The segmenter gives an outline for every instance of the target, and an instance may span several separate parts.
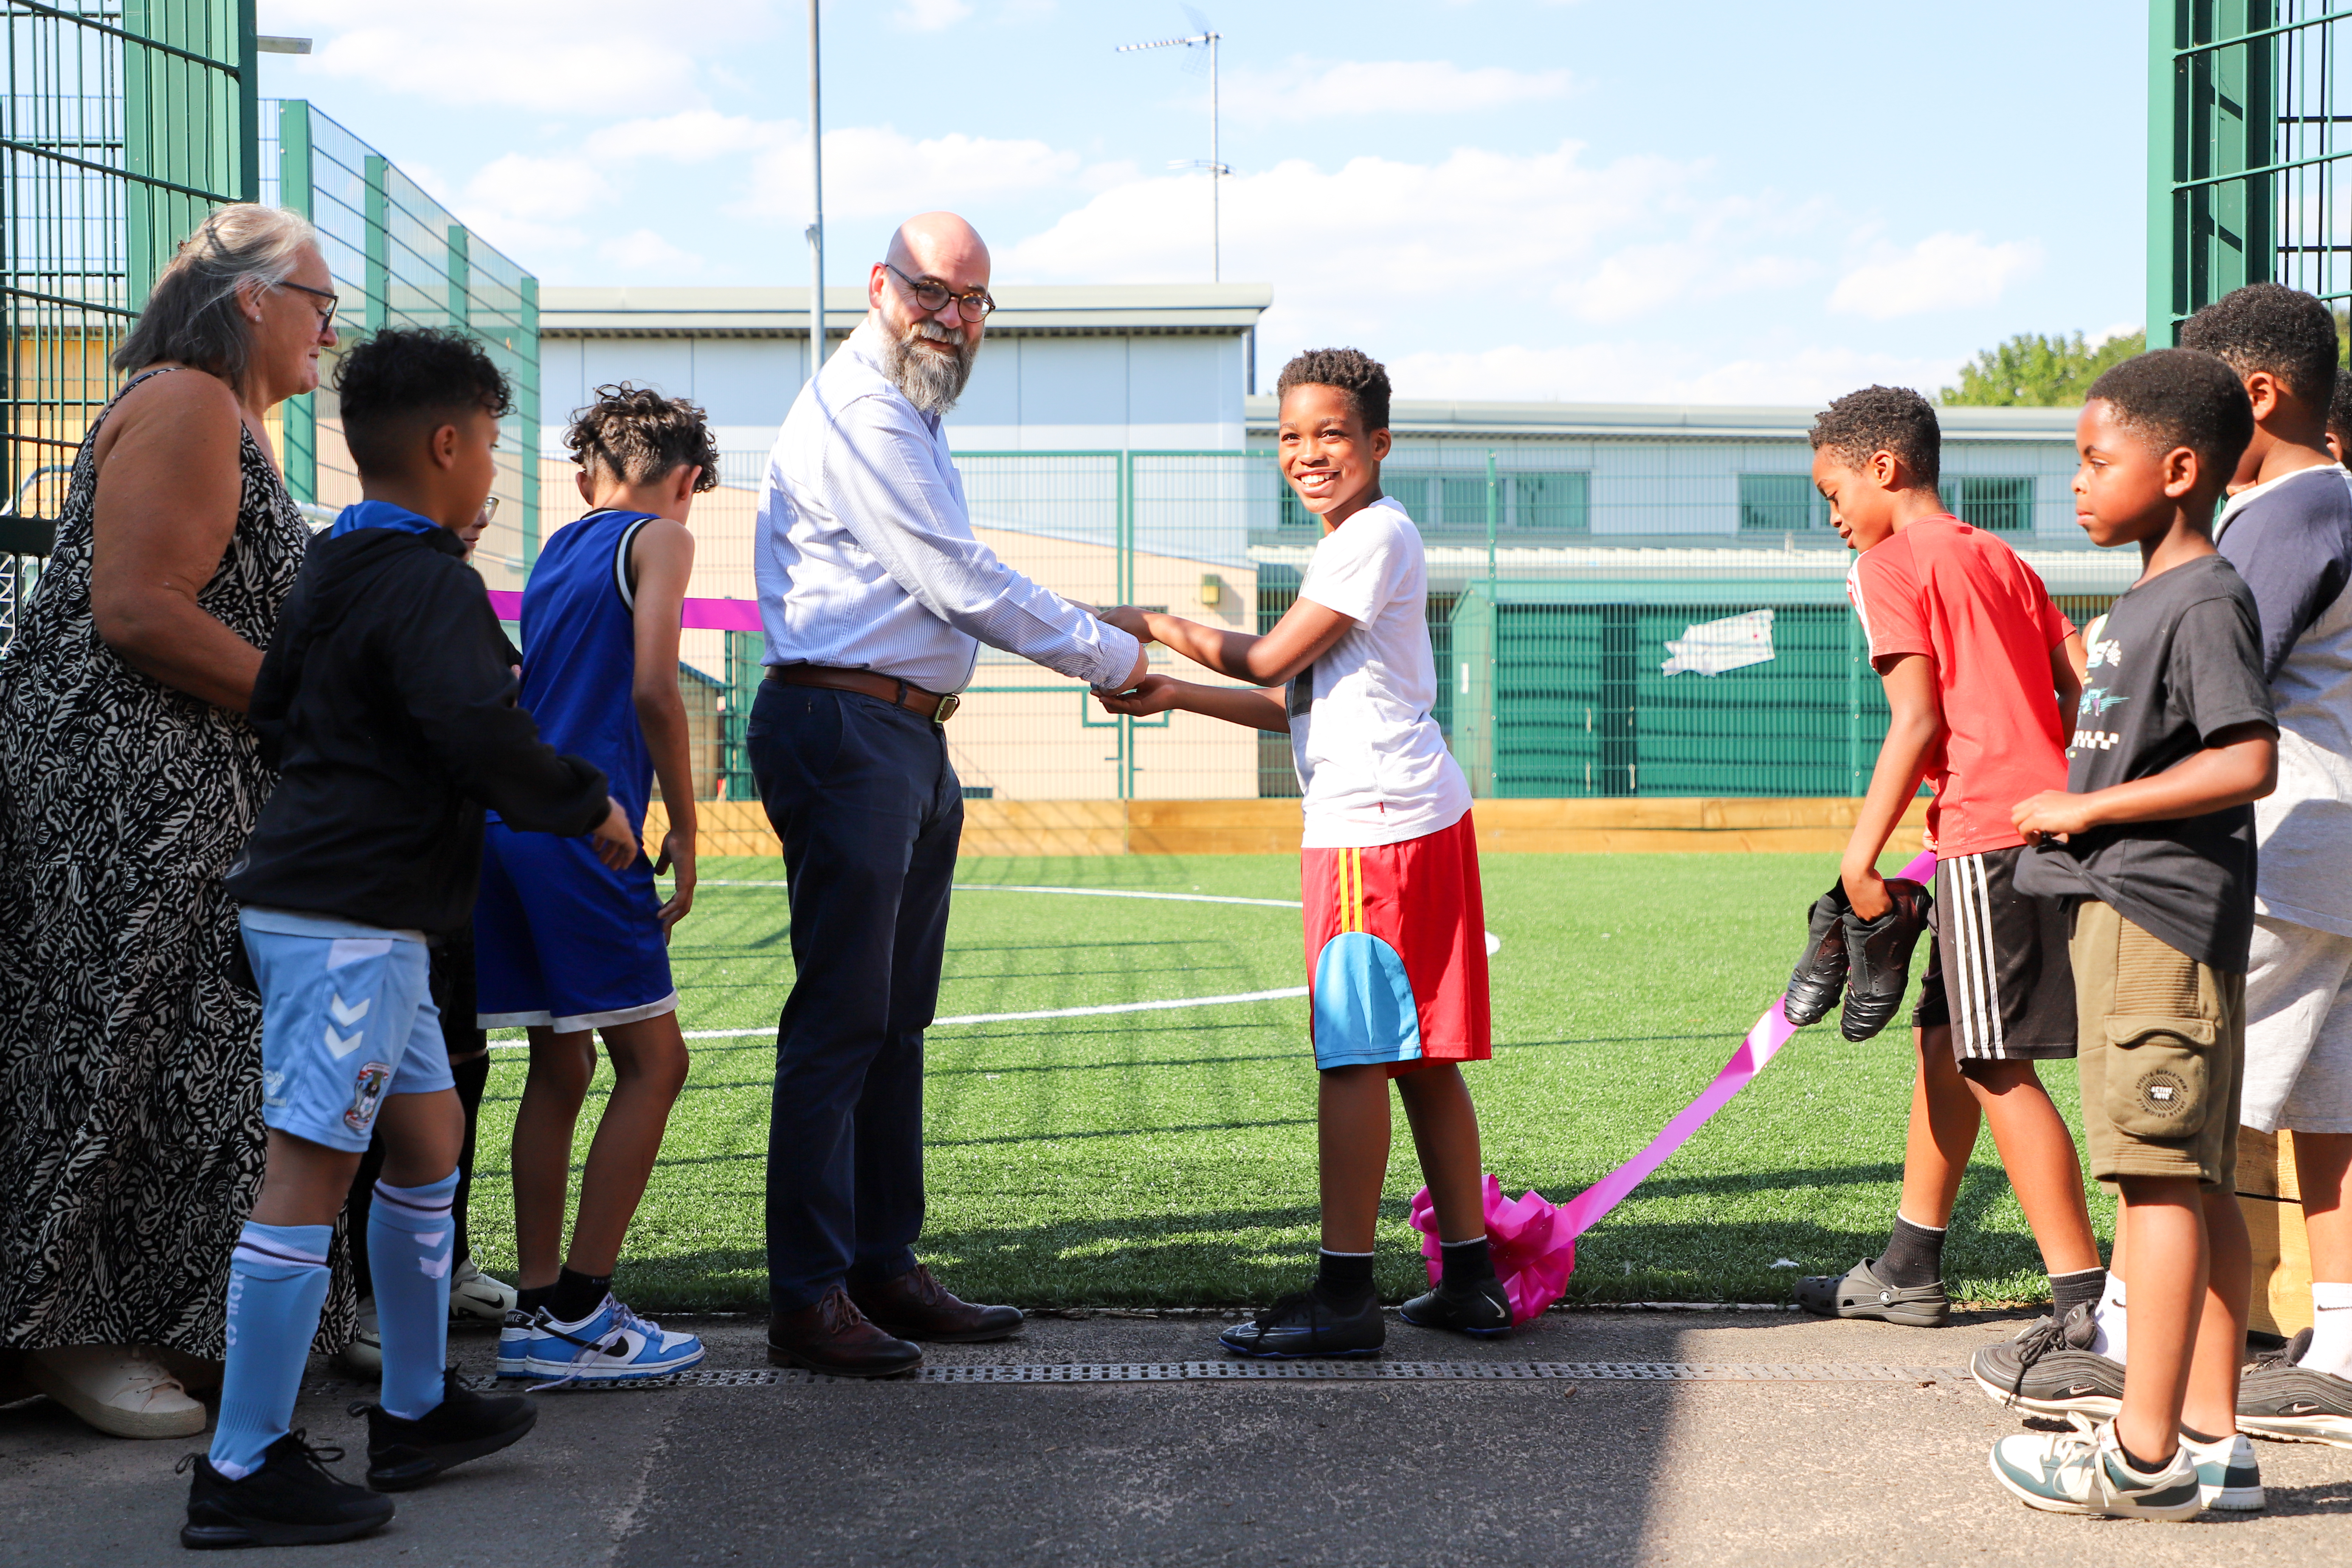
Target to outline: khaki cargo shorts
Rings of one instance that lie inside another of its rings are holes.
[[[2077,996],[2078,1062],[2090,1176],[2112,1186],[2117,1178],[2195,1176],[2208,1187],[2233,1190],[2241,1092],[2244,1068],[2244,978],[2194,961],[2097,900],[2084,900],[2073,911],[2069,947]]]

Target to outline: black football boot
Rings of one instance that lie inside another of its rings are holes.
[[[1849,963],[1843,921],[1851,908],[1841,882],[1815,901],[1809,913],[1808,942],[1792,973],[1781,1004],[1786,1018],[1793,1026],[1804,1027],[1820,1022],[1837,1003],[1847,978]]]
[[[1847,1040],[1861,1042],[1880,1034],[1899,1007],[1907,982],[1910,962],[1918,939],[1927,927],[1933,895],[1919,882],[1899,878],[1885,881],[1891,907],[1876,920],[1860,921],[1850,909],[1842,919],[1847,951],[1848,984],[1841,1018],[1841,1032]]]

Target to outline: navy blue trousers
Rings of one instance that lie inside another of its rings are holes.
[[[910,1270],[925,1210],[922,1163],[923,1034],[936,1010],[953,871],[962,824],[961,793],[940,729],[923,717],[861,694],[767,681],[761,688],[748,726],[748,750],[767,816],[782,841],[796,978],[780,1019],[767,1173],[766,1226],[772,1310],[782,1314],[810,1305],[839,1281],[880,1282]]]

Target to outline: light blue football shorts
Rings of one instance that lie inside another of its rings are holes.
[[[437,1007],[429,994],[427,945],[422,933],[376,928],[330,916],[250,907],[239,912],[243,937],[263,999],[264,1121],[272,1129],[346,1152],[364,1152],[386,1095],[425,1093],[454,1088]]]

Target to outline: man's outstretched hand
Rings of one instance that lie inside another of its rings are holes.
[[[1170,677],[1140,674],[1132,689],[1122,693],[1096,689],[1095,694],[1104,710],[1116,714],[1144,717],[1168,711],[1174,707],[1180,683]]]
[[[599,860],[608,868],[616,870],[625,869],[633,863],[641,850],[635,833],[630,826],[625,809],[617,800],[608,796],[608,815],[592,833],[592,846]]]

